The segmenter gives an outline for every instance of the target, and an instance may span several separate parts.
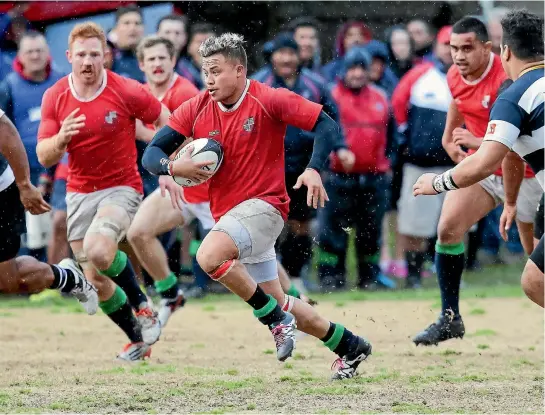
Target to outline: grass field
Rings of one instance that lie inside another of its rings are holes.
[[[543,413],[543,312],[524,297],[518,285],[521,265],[508,268],[491,268],[484,273],[467,275],[462,304],[467,333],[463,340],[450,341],[437,347],[415,347],[409,339],[435,319],[439,309],[438,292],[433,281],[427,281],[428,288],[418,292],[371,293],[349,292],[318,296],[320,313],[335,321],[339,321],[370,340],[374,347],[374,354],[360,366],[360,377],[335,384],[328,380],[334,355],[310,336],[300,338],[295,355],[286,364],[276,361],[273,341],[269,333],[254,319],[248,306],[230,296],[216,296],[190,303],[173,317],[147,363],[124,365],[112,361],[126,339],[102,314],[92,317],[82,314],[77,303],[63,300],[35,304],[20,300],[0,300],[0,341],[3,352],[0,356],[0,412],[141,413],[378,413]]]

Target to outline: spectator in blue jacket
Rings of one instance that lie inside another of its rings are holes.
[[[41,105],[42,97],[46,90],[64,75],[55,71],[51,66],[48,46],[45,38],[40,32],[27,32],[20,40],[18,52],[13,64],[14,71],[7,76],[0,84],[0,107],[13,122],[19,133],[27,153],[30,169],[30,178],[33,185],[40,186],[45,194],[50,187],[52,182],[52,174],[47,172],[39,163],[36,152],[37,140],[37,133],[41,118]],[[45,249],[37,249],[30,252],[30,254],[41,260],[45,260]]]
[[[370,80],[385,91],[390,99],[396,86],[399,80],[389,66],[389,51],[387,46],[385,43],[375,40],[370,40],[364,47],[371,57],[371,65],[369,69],[369,76]]]
[[[306,192],[301,190],[292,190],[299,174],[309,163],[313,148],[314,134],[288,125],[285,137],[285,152],[286,184],[290,200],[290,212],[288,220],[286,238],[280,243],[279,250],[282,263],[290,275],[295,278],[303,276],[304,271],[309,264],[312,256],[312,243],[309,224],[312,212],[306,202]],[[333,118],[337,120],[337,108],[324,84],[318,81],[314,75],[308,69],[302,68],[298,53],[300,49],[290,33],[281,33],[272,41],[266,44],[266,51],[270,56],[270,63],[254,74],[252,78],[275,88],[286,88],[312,101],[323,105],[325,112]]]
[[[200,90],[204,89],[204,85],[201,74],[201,57],[198,51],[201,44],[208,38],[215,35],[215,31],[213,25],[206,23],[196,23],[190,27],[190,35],[187,50],[188,55],[179,59],[175,68],[176,72],[183,76],[195,85]]]
[[[140,69],[136,55],[136,48],[143,37],[144,33],[143,16],[141,10],[135,5],[124,7],[117,10],[116,15],[116,24],[114,30],[116,38],[116,50],[114,51],[113,66],[112,71],[125,77],[133,79],[142,83],[146,82],[144,74]]]

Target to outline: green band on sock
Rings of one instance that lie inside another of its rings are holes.
[[[287,292],[288,295],[295,297],[299,297],[301,293],[300,292],[292,282],[289,289]]]
[[[437,241],[435,248],[436,253],[450,255],[459,255],[464,254],[465,250],[464,247],[464,243],[453,244],[447,245],[449,244],[441,244]]]
[[[99,270],[100,274],[113,278],[117,277],[125,268],[128,260],[127,255],[122,251],[118,250],[112,263],[107,270],[100,271]]]
[[[364,259],[366,263],[373,264],[378,264],[380,259],[380,254],[378,251],[376,254],[364,256]]]
[[[328,341],[324,343],[324,345],[334,352],[334,351],[338,346],[342,338],[345,328],[340,324],[335,324],[335,328],[334,332],[332,336]]]
[[[166,279],[158,281],[155,281],[154,285],[158,293],[161,293],[166,291],[173,287],[173,286],[177,284],[178,281],[174,273],[171,272],[167,277]]]
[[[262,308],[258,310],[254,310],[253,313],[256,318],[261,318],[267,315],[273,311],[277,305],[277,302],[275,298],[270,295],[266,295],[269,297],[269,302]]]
[[[118,286],[117,286],[112,296],[108,300],[99,302],[99,305],[102,311],[106,314],[111,314],[116,311],[120,309],[127,301],[127,297],[124,291]]]
[[[191,257],[195,257],[200,246],[202,242],[203,241],[193,240],[192,240],[189,245],[189,254]]]
[[[324,265],[337,266],[339,259],[337,255],[324,251],[321,249],[319,249],[318,252],[319,253],[318,258],[318,262],[320,265]]]

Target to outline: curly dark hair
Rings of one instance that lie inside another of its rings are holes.
[[[508,13],[502,18],[501,23],[503,31],[502,45],[509,46],[515,56],[524,61],[535,61],[542,60],[544,56],[544,49],[543,26],[544,22],[543,17],[537,15],[526,10],[513,10]]]

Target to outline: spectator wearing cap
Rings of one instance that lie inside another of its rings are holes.
[[[279,251],[282,263],[290,275],[295,278],[300,277],[309,264],[312,256],[312,243],[309,223],[311,218],[312,210],[307,205],[305,191],[292,189],[296,182],[300,172],[304,170],[310,160],[314,139],[314,133],[288,126],[285,137],[285,153],[286,185],[290,199],[290,212],[286,229],[286,237],[280,242]],[[251,77],[274,88],[286,88],[307,99],[322,105],[325,112],[333,118],[337,120],[337,109],[326,87],[309,74],[309,70],[301,67],[298,46],[291,33],[284,32],[278,35],[268,44],[271,62]]]
[[[114,54],[112,70],[116,73],[121,75],[138,81],[144,84],[145,80],[144,73],[140,70],[136,54],[136,48],[143,37],[144,33],[143,16],[140,8],[134,5],[131,5],[117,10],[115,15],[116,23],[113,29],[116,47]]]
[[[338,31],[335,42],[334,59],[325,65],[322,69],[322,74],[328,82],[335,82],[343,69],[343,60],[345,55],[352,47],[365,44],[372,39],[372,32],[362,21],[349,21],[342,25]]]
[[[390,98],[399,80],[390,68],[389,65],[389,52],[386,44],[376,40],[371,40],[364,46],[371,57],[371,65],[369,69],[369,78],[371,82],[380,87],[387,93]]]
[[[38,32],[31,31],[24,34],[20,40],[18,52],[13,64],[13,70],[0,85],[0,107],[12,121],[19,132],[28,157],[30,170],[30,178],[33,185],[40,186],[43,193],[48,193],[52,180],[53,173],[45,170],[39,162],[36,151],[37,141],[37,133],[41,118],[41,105],[43,93],[58,80],[63,77],[62,73],[56,71],[52,68],[48,45],[44,36]],[[45,250],[41,248],[31,250],[30,254],[41,260],[45,260]],[[29,232],[35,230],[28,227]]]
[[[442,139],[448,108],[452,99],[447,83],[446,75],[452,61],[449,44],[450,40],[451,26],[446,26],[439,31],[430,60],[417,66],[403,77],[394,92],[392,103],[395,117],[403,138],[402,143],[404,163],[403,168],[401,194],[398,203],[398,230],[408,267],[407,288],[417,288],[421,286],[422,267],[427,249],[427,241],[435,236],[443,201],[443,197],[414,197],[411,191],[416,180],[424,172],[442,173],[454,165],[442,145]]]
[[[197,23],[191,26],[189,40],[187,48],[187,56],[183,57],[179,59],[175,68],[175,71],[190,81],[200,90],[204,89],[204,85],[201,73],[201,57],[198,51],[201,44],[210,37],[215,35],[215,31],[213,25],[206,23]]]
[[[385,92],[370,82],[371,57],[365,47],[354,47],[348,51],[344,58],[341,77],[332,89],[332,95],[339,109],[340,126],[344,132],[346,145],[355,157],[352,166],[342,162],[336,153],[331,155],[329,172],[325,173],[324,185],[330,200],[318,213],[319,229],[319,243],[318,274],[322,285],[327,289],[342,289],[346,284],[345,265],[348,243],[348,229],[354,228],[355,232],[359,279],[358,284],[362,289],[385,288],[394,288],[396,284],[380,273],[379,263],[382,221],[385,212],[388,180],[387,173],[389,171],[397,134]]]

